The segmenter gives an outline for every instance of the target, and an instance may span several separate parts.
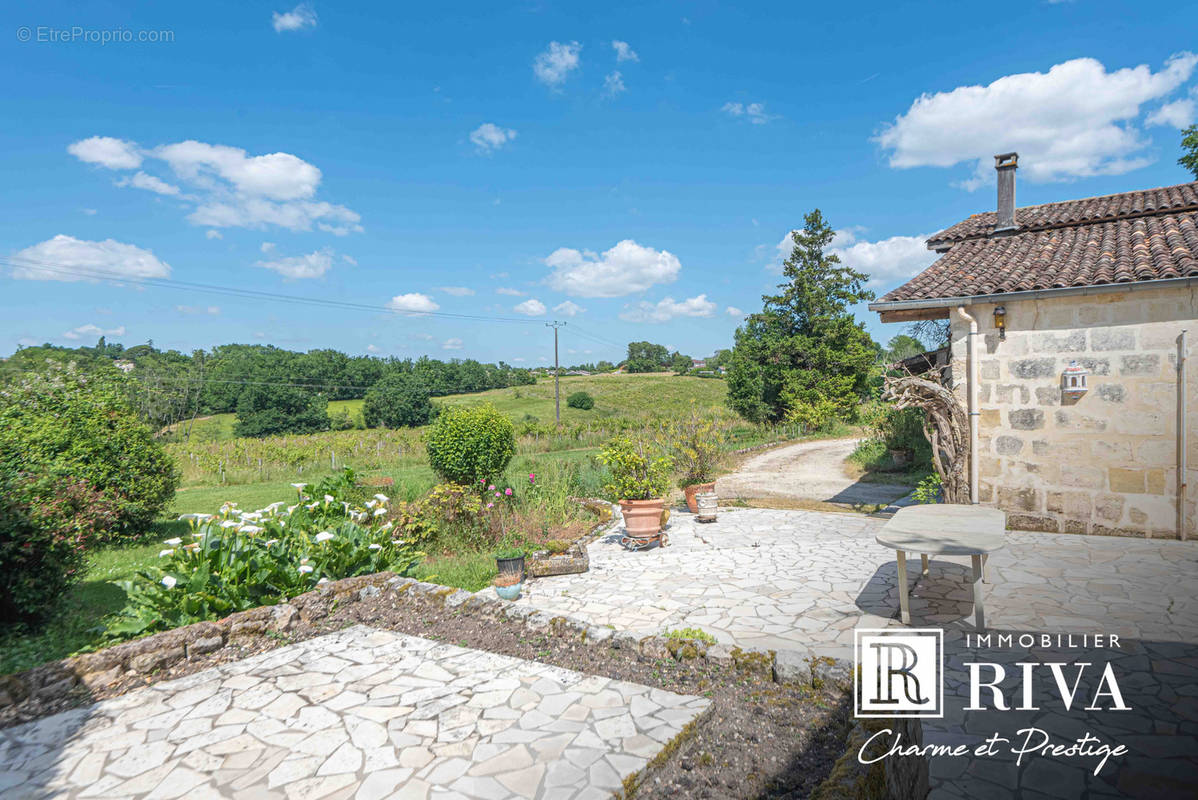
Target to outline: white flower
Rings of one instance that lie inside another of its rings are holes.
[[[263,543],[268,547],[274,544],[278,543],[279,539],[271,539]]]
[[[327,503],[333,502],[335,498],[332,495],[326,494],[324,496],[324,502]]]
[[[164,544],[172,546],[179,546],[182,542],[181,538],[175,537],[170,539],[162,541]]]
[[[243,525],[239,530],[244,533],[251,534],[256,534],[261,532],[265,529],[261,527],[253,525]]]
[[[206,513],[197,513],[193,516],[198,520],[205,521],[210,520],[215,518],[215,515]]]
[[[381,550],[382,546],[381,545],[376,543],[373,543],[368,546],[368,549],[373,550]]]
[[[315,535],[315,541],[319,543],[335,538],[334,534],[328,531],[323,531]]]
[[[164,549],[159,552],[158,556],[159,558],[164,557],[170,555],[174,553],[174,549]]]
[[[161,580],[162,585],[169,589],[174,588],[177,584],[177,579],[170,575],[165,575]]]
[[[310,573],[314,571],[313,567],[309,565],[302,565],[298,567],[298,572],[303,573]]]
[[[239,527],[242,523],[238,521],[234,520],[226,520],[220,523],[222,524],[219,526],[226,529]]]
[[[385,495],[380,493],[380,494],[373,495],[375,499],[381,502],[385,503],[390,499]]]
[[[300,482],[298,483],[291,483],[290,485],[298,491],[302,491],[309,484]]]
[[[318,508],[320,504],[319,502],[313,502],[305,506],[309,511],[314,510]]]
[[[393,527],[394,523],[389,521],[379,527],[379,532],[384,532],[389,530]]]
[[[177,519],[181,521],[189,521],[198,519],[201,515],[194,513],[186,513],[180,515]]]
[[[323,584],[328,582],[328,578],[326,577],[322,577],[322,578],[318,580],[318,585]]]
[[[378,505],[378,501],[374,500],[370,500],[365,503],[365,508],[369,509],[373,509],[374,507]]]
[[[294,505],[288,506],[286,510],[288,514],[292,513],[299,507],[297,503],[296,505]]]
[[[391,542],[392,544],[397,546],[405,544],[404,540],[397,539],[393,539]]]
[[[239,518],[243,521],[258,521],[262,518],[262,514],[259,512],[244,512],[239,515]]]
[[[383,515],[387,513],[387,509],[383,508],[379,508],[374,510],[373,515],[375,517]]]

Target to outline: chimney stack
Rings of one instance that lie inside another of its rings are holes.
[[[1015,218],[1015,174],[1017,169],[1018,153],[1013,152],[994,156],[997,175],[997,222],[994,233],[1017,230],[1017,226]]]

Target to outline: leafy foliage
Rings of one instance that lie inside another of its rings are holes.
[[[584,391],[578,391],[569,395],[567,399],[567,406],[573,408],[584,410],[590,410],[594,408],[594,399],[590,394]]]
[[[35,475],[17,471],[6,465],[0,465],[0,622],[8,623],[41,619],[54,609],[68,587],[82,575],[87,549],[116,520],[117,510],[113,503],[83,480],[45,473]]]
[[[327,581],[388,570],[406,575],[421,556],[412,543],[395,537],[394,522],[382,521],[388,514],[387,499],[380,494],[359,507],[344,499],[345,475],[319,486],[312,496],[304,493],[305,484],[297,484],[299,498],[293,506],[279,501],[255,512],[243,512],[230,502],[217,513],[184,515],[193,524],[188,543],[182,537],[166,540],[159,568],[140,572],[137,579],[120,583],[129,598],[126,608],[107,626],[110,637],[125,638],[216,618],[253,607],[276,604],[310,590]]]
[[[304,389],[287,386],[270,386],[252,385],[246,387],[239,398],[237,406],[237,420],[234,430],[236,437],[263,437],[290,433],[301,434],[323,431],[330,429],[330,421],[327,411],[327,401],[323,396]]]
[[[451,407],[441,412],[428,434],[427,449],[430,465],[443,479],[457,484],[470,485],[491,479],[503,473],[515,452],[515,433],[511,421],[487,404],[471,408]]]
[[[937,503],[941,502],[942,484],[942,479],[938,472],[933,472],[919,482],[913,493],[913,497],[918,503],[923,504]]]
[[[40,470],[82,481],[117,508],[115,517],[101,533],[101,538],[132,537],[145,530],[172,498],[179,478],[175,464],[139,418],[130,401],[126,379],[116,368],[100,365],[86,372],[69,365],[48,364],[42,372],[28,373],[0,388],[0,463],[14,470],[33,464]]]
[[[606,443],[597,457],[599,461],[607,466],[611,474],[611,479],[604,487],[605,495],[612,500],[646,500],[662,497],[669,487],[671,470],[673,465],[672,460],[667,456],[652,452],[648,444],[625,437],[614,437]]]
[[[427,424],[435,415],[428,387],[413,375],[400,372],[394,372],[387,375],[366,393],[363,409],[365,425],[370,428],[384,427],[388,428],[415,427]]]
[[[726,424],[701,413],[699,409],[692,405],[689,414],[675,419],[663,426],[660,441],[663,447],[671,456],[674,467],[679,471],[678,486],[682,488],[711,481],[723,455],[723,446],[727,439],[728,432]]]
[[[779,284],[779,294],[763,296],[763,310],[750,316],[736,334],[736,342],[728,366],[728,405],[752,422],[775,422],[786,419],[793,408],[797,417],[822,416],[830,406],[836,417],[852,420],[857,404],[867,391],[870,371],[876,360],[876,348],[862,326],[854,320],[848,306],[874,297],[864,286],[868,276],[840,263],[837,255],[824,252],[835,234],[817,209],[806,215],[804,230],[793,232],[794,249],[784,265],[785,283]]]
[[[1198,181],[1198,125],[1190,125],[1182,131],[1182,143],[1183,154],[1178,160],[1178,164],[1190,171],[1194,178]]]
[[[641,373],[662,371],[671,365],[671,357],[668,350],[665,346],[644,341],[628,343],[625,370],[630,373]]]

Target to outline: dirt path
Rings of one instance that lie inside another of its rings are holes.
[[[853,438],[803,442],[777,448],[747,459],[737,471],[718,479],[716,489],[721,499],[766,499],[800,504],[826,504],[846,505],[890,503],[911,491],[908,486],[861,482],[845,473],[845,459],[854,449],[858,440]]]

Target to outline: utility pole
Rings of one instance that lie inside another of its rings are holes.
[[[560,425],[560,392],[559,385],[560,371],[558,355],[558,329],[566,325],[565,322],[554,321],[550,323],[546,323],[546,326],[554,329],[554,358],[555,370],[554,374],[555,392],[555,417],[556,423]]]

